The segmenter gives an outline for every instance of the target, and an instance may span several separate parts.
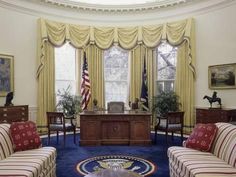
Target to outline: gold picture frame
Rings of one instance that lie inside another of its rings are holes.
[[[13,92],[14,90],[14,57],[12,55],[0,54],[0,96],[6,96],[8,92]]]
[[[236,87],[236,76],[235,78],[236,72],[236,63],[229,63],[231,64],[226,64],[209,66],[208,69],[208,78],[209,88],[212,89],[235,89]]]

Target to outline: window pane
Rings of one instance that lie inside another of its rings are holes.
[[[75,94],[76,92],[76,65],[75,54],[76,52],[74,48],[68,43],[67,43],[62,46],[63,47],[55,48],[55,91],[57,94],[58,90],[62,91],[67,89],[70,85],[70,90],[71,94]],[[58,101],[58,98],[55,99]]]
[[[177,48],[172,46],[165,42],[165,43],[163,42],[158,48],[157,54],[158,52],[157,69],[158,72],[157,75],[158,80],[162,79],[174,79],[176,70],[176,64],[177,52]]]
[[[170,81],[157,81],[157,82],[156,85],[157,83],[156,89],[157,87],[157,96],[160,92],[165,91],[173,91],[174,89],[174,81],[168,80]]]
[[[158,46],[157,51],[157,86],[157,94],[161,92],[159,91],[169,91],[174,90],[174,83],[176,72],[177,53],[177,47],[174,47],[170,45],[166,42],[164,42],[160,45]]]
[[[122,101],[126,103],[127,105],[128,91],[128,51],[126,51],[116,46],[114,46],[104,52],[104,60],[105,90],[105,99],[106,107],[108,102],[113,101]]]

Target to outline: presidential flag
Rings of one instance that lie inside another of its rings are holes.
[[[149,109],[148,102],[148,93],[147,80],[146,65],[145,58],[144,60],[144,66],[142,74],[142,83],[141,94],[140,99],[142,103],[142,109],[146,111],[150,110]]]
[[[81,88],[81,94],[82,100],[81,104],[82,110],[88,109],[87,108],[87,107],[89,103],[91,95],[90,86],[90,82],[88,70],[88,66],[86,57],[86,53],[84,51],[84,57],[82,73]]]

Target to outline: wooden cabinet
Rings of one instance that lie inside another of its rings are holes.
[[[19,121],[27,121],[28,119],[28,105],[21,105],[17,106],[12,106],[0,107],[0,123],[6,122],[9,123]]]
[[[209,123],[224,122],[228,122],[236,120],[236,109],[217,109],[211,108],[213,109],[205,108],[196,108],[196,123]]]
[[[109,113],[102,111],[98,111],[96,112],[84,113],[80,114],[80,145],[101,145],[106,144],[113,145],[117,144],[138,145],[146,145],[151,144],[150,125],[150,121],[151,113],[137,113],[133,112],[117,113]]]

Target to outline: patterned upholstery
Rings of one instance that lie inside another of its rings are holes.
[[[0,164],[0,177],[3,176],[13,176],[36,177],[55,177],[56,175],[55,170],[56,162],[55,164],[56,158],[56,149],[52,147],[46,147],[23,151],[15,152],[14,154],[13,150],[13,146],[10,138],[9,131],[10,125],[8,124],[0,124],[0,159],[1,157]]]
[[[21,151],[39,148],[41,145],[41,140],[39,135],[37,131],[36,125],[34,122],[30,121],[26,121],[24,122],[13,122],[10,127],[10,133],[13,144],[13,148],[15,152],[17,151]]]
[[[215,124],[211,123],[205,124],[198,123],[200,124],[196,124],[194,129],[193,130],[191,134],[188,138],[186,142],[186,147],[202,151],[209,152],[211,149],[212,144],[216,135],[218,128]]]
[[[211,152],[203,152],[196,150],[188,148],[182,147],[178,147],[174,146],[169,148],[168,151],[169,162],[170,174],[171,177],[210,177],[216,176],[221,177],[235,177],[236,175],[236,126],[226,123],[216,123],[218,130],[217,134],[214,140]]]

